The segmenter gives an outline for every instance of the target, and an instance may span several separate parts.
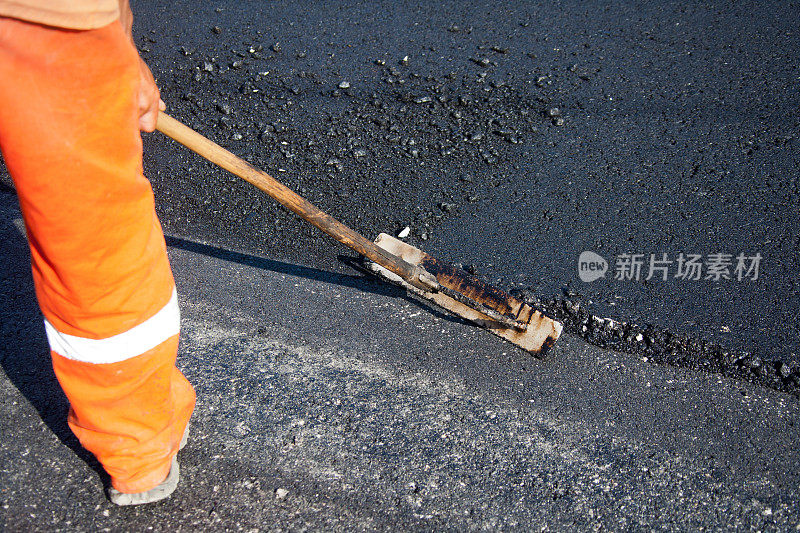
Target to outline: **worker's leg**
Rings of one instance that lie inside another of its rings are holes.
[[[84,446],[95,454],[111,476],[113,487],[122,492],[132,493],[150,490],[165,479],[194,405],[194,391],[175,366],[179,324],[178,307],[161,227],[156,217],[151,186],[142,173],[142,150],[136,100],[139,76],[138,55],[118,22],[99,30],[71,31],[0,18],[0,147],[17,191],[30,242],[34,282],[49,339],[55,372],[71,404],[69,424]]]

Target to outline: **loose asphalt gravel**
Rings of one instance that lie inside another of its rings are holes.
[[[800,18],[796,2],[749,9],[740,5],[622,4],[541,5],[515,1],[497,4],[418,2],[212,3],[176,2],[168,8],[148,2],[138,6],[137,42],[156,75],[172,114],[267,171],[365,235],[411,229],[410,241],[437,256],[474,266],[479,274],[508,288],[521,290],[566,321],[568,329],[594,343],[645,355],[655,362],[723,372],[796,393],[800,379],[798,184],[799,41],[794,22]],[[293,261],[338,269],[337,250],[328,239],[283,211],[269,198],[157,135],[148,138],[146,164],[168,232]],[[584,249],[598,253],[610,263],[606,278],[585,284],[578,276],[577,258]],[[616,280],[616,263],[622,254],[643,255],[640,274]],[[701,255],[700,280],[676,278],[680,255]],[[736,271],[738,255],[760,257],[758,276]],[[650,257],[670,261],[649,280]],[[719,281],[709,268],[716,253],[723,266]]]
[[[2,427],[0,521],[6,529],[180,529],[489,530],[792,529],[798,525],[798,393],[800,389],[800,248],[798,151],[800,60],[798,3],[636,3],[416,2],[134,2],[136,43],[157,78],[169,113],[278,178],[367,237],[410,229],[408,241],[520,295],[565,322],[568,333],[543,362],[364,277],[350,267],[352,254],[278,207],[271,199],[157,134],[145,136],[145,169],[153,184],[182,298],[184,333],[180,362],[200,394],[191,444],[182,454],[184,483],[176,497],[149,510],[114,510],[101,497],[103,477],[70,435],[63,420],[66,406],[49,369],[10,187],[0,190],[3,247],[0,295],[4,344],[0,402],[6,424]],[[578,275],[578,255],[593,250],[609,263],[605,278],[585,283]],[[614,279],[621,254],[642,254],[640,279]],[[699,280],[677,278],[679,255],[700,254],[704,269]],[[713,254],[729,254],[728,279],[706,279]],[[762,257],[757,279],[735,272],[738,255]],[[647,280],[651,253],[668,268]]]

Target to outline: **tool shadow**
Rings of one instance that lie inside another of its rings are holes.
[[[466,320],[446,313],[422,300],[409,295],[405,289],[380,280],[374,276],[362,266],[361,258],[356,256],[338,255],[337,260],[362,275],[348,275],[261,257],[190,240],[184,237],[172,236],[164,236],[168,247],[268,271],[356,289],[360,291],[378,295],[403,299],[423,308],[440,319],[455,323],[468,324]]]

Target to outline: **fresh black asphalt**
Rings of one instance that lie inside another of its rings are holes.
[[[156,74],[172,114],[275,176],[368,237],[411,227],[411,241],[438,257],[474,266],[480,275],[561,309],[578,303],[586,312],[566,316],[568,329],[597,344],[632,351],[664,364],[721,370],[781,390],[797,391],[800,380],[798,184],[799,69],[798,4],[781,2],[750,9],[740,4],[622,3],[539,4],[506,1],[488,8],[477,2],[312,2],[140,4],[137,42]],[[146,167],[154,182],[164,223],[170,232],[293,261],[338,268],[337,249],[317,231],[287,215],[270,199],[159,136],[148,137]],[[605,278],[587,284],[578,278],[577,259],[584,250],[600,254],[610,265]],[[640,255],[643,267],[636,279],[615,279],[616,263],[623,254]],[[701,280],[677,278],[680,255],[701,255]],[[604,336],[590,316],[636,326]],[[758,275],[735,271],[738,256],[761,257]],[[667,254],[667,281],[657,269],[648,281],[650,256],[660,261]],[[716,254],[727,263],[719,280],[708,269]]]

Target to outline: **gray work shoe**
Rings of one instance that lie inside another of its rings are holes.
[[[108,489],[108,496],[111,502],[120,506],[138,505],[160,501],[170,496],[175,490],[179,481],[179,466],[176,457],[173,457],[170,470],[167,477],[161,484],[150,490],[138,493],[123,493],[118,491],[112,487]]]
[[[111,502],[117,505],[122,506],[136,505],[157,502],[170,496],[176,489],[179,479],[179,465],[175,456],[173,457],[170,470],[166,479],[160,484],[154,488],[140,493],[123,493],[118,491],[112,487],[108,489],[108,496]],[[179,450],[184,448],[188,440],[189,428],[189,424],[187,423],[179,445]]]

